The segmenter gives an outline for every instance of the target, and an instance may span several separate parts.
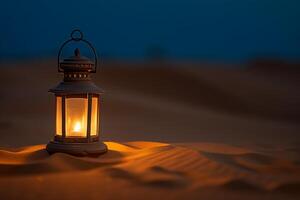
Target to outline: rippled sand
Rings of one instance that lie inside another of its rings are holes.
[[[17,149],[0,149],[0,192],[1,199],[60,199],[60,197],[67,199],[155,199],[159,198],[166,199],[194,199],[205,198],[216,199],[226,197],[241,199],[266,199],[295,198],[300,195],[300,148],[289,149],[279,148],[275,149],[247,148],[211,143],[195,143],[173,144],[140,141],[123,143],[107,142],[109,152],[99,157],[75,157],[70,155],[58,153],[50,156],[45,149],[45,145],[30,146]]]

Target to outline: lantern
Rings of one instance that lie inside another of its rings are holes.
[[[102,99],[101,94],[103,93],[101,89],[96,86],[91,80],[90,73],[96,73],[97,65],[97,55],[95,50],[91,43],[84,39],[81,30],[74,30],[71,34],[71,38],[64,43],[61,47],[58,54],[58,72],[63,73],[64,77],[63,81],[55,87],[49,90],[49,92],[54,93],[56,105],[56,128],[54,140],[49,142],[46,148],[49,153],[61,152],[76,155],[95,155],[104,153],[108,150],[106,146],[99,138],[100,128],[99,130],[101,103]],[[93,61],[85,57],[81,56],[78,48],[75,49],[74,56],[61,60],[61,55],[63,48],[70,42],[83,42],[90,47],[94,55]]]

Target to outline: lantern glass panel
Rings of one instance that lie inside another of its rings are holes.
[[[66,137],[87,137],[87,121],[88,103],[88,99],[86,98],[79,98],[67,97],[66,100]]]
[[[58,96],[56,96],[56,135],[60,135],[61,137],[62,133],[62,97]]]
[[[92,107],[91,112],[92,110],[91,115],[91,136],[95,136],[98,135],[98,121],[99,113],[98,113],[99,111],[98,104],[99,106],[98,101],[98,97],[92,97]]]

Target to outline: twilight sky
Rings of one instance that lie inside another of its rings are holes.
[[[257,57],[268,57],[292,60],[300,60],[300,0],[294,0],[105,0],[66,1],[58,0],[11,0],[1,2],[0,13],[0,23],[1,27],[0,38],[0,59],[30,58],[55,56],[61,43],[68,38],[70,31],[74,28],[81,28],[86,38],[94,44],[100,55],[108,58],[125,59],[143,59],[157,50],[170,59],[184,59],[232,62],[241,62]]]

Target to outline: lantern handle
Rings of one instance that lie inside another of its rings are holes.
[[[64,71],[60,66],[60,59],[63,48],[70,42],[74,41],[77,42],[81,41],[85,43],[92,49],[94,56],[94,60],[95,66],[93,70],[89,72],[94,73],[96,73],[97,70],[98,60],[97,54],[95,49],[92,44],[88,41],[84,39],[83,38],[83,34],[79,29],[75,29],[71,32],[70,37],[71,35],[71,39],[69,39],[62,44],[59,50],[58,55],[57,62],[58,72],[64,72]],[[76,37],[75,34],[78,33],[79,33],[79,36]]]

